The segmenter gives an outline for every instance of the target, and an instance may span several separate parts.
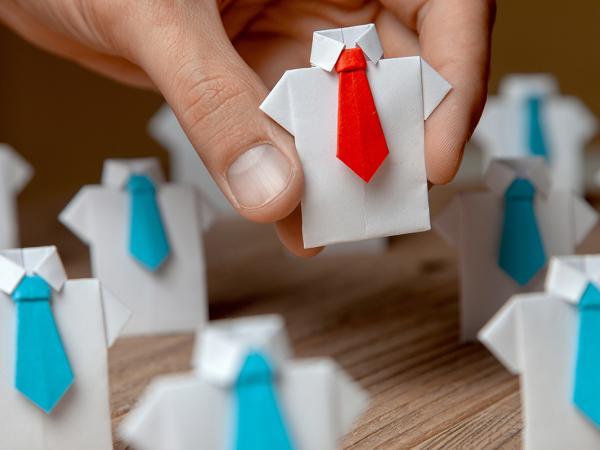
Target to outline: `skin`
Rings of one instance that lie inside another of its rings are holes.
[[[496,3],[492,0],[206,0],[3,0],[0,4],[0,20],[27,40],[45,49],[126,84],[160,91],[171,106],[214,179],[242,216],[258,222],[276,222],[279,238],[295,255],[308,256],[318,253],[319,249],[303,250],[299,205],[303,184],[302,171],[291,136],[258,110],[258,106],[285,70],[307,66],[313,30],[350,26],[372,22],[376,24],[386,57],[421,55],[452,84],[453,90],[425,123],[425,155],[429,184],[445,184],[452,180],[458,170],[465,145],[479,120],[486,99],[491,37]],[[286,189],[266,204],[251,208],[239,205],[228,185],[227,169],[238,155],[260,143],[269,143],[280,149],[292,164],[292,175]]]

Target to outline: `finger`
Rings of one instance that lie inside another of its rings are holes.
[[[322,251],[324,247],[321,247],[305,249],[303,244],[301,210],[299,205],[289,216],[276,223],[277,233],[281,241],[291,252],[297,256],[305,258],[311,257],[316,255]]]
[[[259,78],[246,64],[234,49],[221,24],[218,10],[212,1],[173,2],[158,18],[153,14],[135,35],[145,38],[134,43],[132,52],[139,58],[139,64],[144,68],[167,99],[197,151],[215,180],[237,211],[249,219],[261,222],[273,222],[289,215],[299,203],[303,184],[302,170],[291,136],[260,111],[258,107],[267,94],[267,89]]]
[[[385,57],[401,57],[418,55],[420,52],[418,38],[415,32],[402,23],[398,19],[393,13],[388,10],[383,10],[376,19],[375,24],[379,33],[381,42],[384,52]]]
[[[458,170],[465,144],[470,137],[480,117],[486,99],[489,64],[491,34],[495,13],[495,3],[490,0],[387,0],[383,3],[394,12],[401,21],[418,32],[422,58],[426,60],[449,81],[453,89],[427,121],[425,127],[425,155],[429,180],[434,184],[444,184],[452,180]]]

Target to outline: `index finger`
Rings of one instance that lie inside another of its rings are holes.
[[[495,2],[491,0],[382,0],[383,5],[393,12],[402,23],[416,31],[419,37],[421,56],[449,82],[453,88],[445,99],[428,119],[425,126],[425,155],[429,182],[436,184],[444,184],[452,180],[458,169],[465,145],[472,133],[481,115],[487,94],[487,83],[489,71],[491,34],[495,17]]]

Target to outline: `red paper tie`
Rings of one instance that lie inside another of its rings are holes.
[[[389,152],[367,77],[366,72],[367,65],[363,52],[360,48],[344,49],[336,64],[335,68],[339,75],[338,108],[338,128],[337,157],[366,182],[370,180],[386,158]]]

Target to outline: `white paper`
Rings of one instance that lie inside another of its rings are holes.
[[[311,60],[316,67],[287,71],[262,104],[261,109],[294,136],[297,150],[304,169],[305,186],[302,202],[303,235],[305,248],[427,230],[430,228],[427,183],[424,158],[424,119],[427,113],[433,110],[450,89],[450,85],[419,57],[384,59],[378,60],[374,43],[377,37],[373,24],[356,27],[315,32]],[[360,46],[367,55],[367,75],[390,153],[371,181],[366,184],[336,157],[338,92],[338,73],[330,71],[343,47],[342,42],[349,47]],[[424,107],[424,96],[428,103]]]
[[[17,196],[30,180],[33,174],[33,170],[29,164],[10,147],[4,144],[0,144],[0,249],[14,248],[19,245],[19,239],[17,213],[17,205],[16,200]]]
[[[119,298],[133,313],[133,317],[123,331],[124,335],[135,335],[192,331],[205,323],[207,315],[207,293],[202,235],[204,219],[196,189],[190,185],[166,183],[157,185],[157,198],[172,251],[164,264],[157,272],[151,272],[142,267],[128,252],[130,217],[129,193],[123,189],[121,177],[105,176],[103,184],[84,186],[60,215],[60,221],[91,247],[92,269],[94,276],[102,281],[103,286]],[[140,160],[109,160],[105,167],[105,172],[117,167],[133,172],[132,166],[139,165]],[[158,161],[143,159],[152,162],[151,167],[158,168]]]
[[[596,135],[597,125],[596,119],[583,102],[574,97],[560,95],[557,81],[549,74],[520,74],[506,77],[501,84],[498,96],[489,97],[481,120],[474,134],[474,139],[482,148],[486,165],[495,157],[519,157],[528,156],[525,100],[532,95],[538,95],[545,99],[541,112],[549,151],[553,177],[558,188],[579,192],[583,192],[584,170],[584,146]]]
[[[545,292],[515,295],[480,332],[479,338],[490,350],[511,372],[520,374],[524,422],[524,448],[530,450],[562,450],[566,449],[589,450],[600,448],[600,429],[587,420],[572,403],[579,320],[579,314],[576,304],[582,289],[581,281],[596,281],[600,279],[600,256],[582,256],[578,257],[555,258],[551,263]],[[579,272],[579,276],[573,277],[573,272]]]
[[[210,207],[214,209],[216,218],[225,217],[235,217],[236,213],[231,205],[213,179],[195,150],[170,107],[164,104],[152,118],[148,128],[151,136],[167,149],[170,155],[171,177],[174,182],[193,184],[206,199]]]
[[[198,336],[197,344],[202,348],[194,354],[205,361],[196,361],[197,373],[162,377],[152,383],[136,407],[125,419],[120,430],[121,435],[138,450],[188,450],[194,448],[204,448],[214,450],[227,450],[231,448],[232,430],[235,411],[231,388],[248,349],[263,351],[278,369],[277,388],[281,407],[297,450],[334,450],[342,436],[348,432],[367,406],[367,395],[329,358],[292,360],[289,356],[281,319],[271,316],[259,317],[217,322],[207,328],[208,336]]]
[[[69,280],[54,278],[51,283],[60,288],[52,294],[52,311],[74,374],[74,383],[49,416],[15,389],[16,313],[14,303],[10,295],[13,290],[0,292],[0,399],[0,421],[2,431],[0,435],[0,448],[14,450],[63,450],[67,449],[112,450],[112,445],[107,358],[107,338],[110,330],[118,330],[129,319],[130,313],[120,305],[112,308],[119,314],[106,315],[106,303],[99,282],[93,279]],[[63,272],[62,265],[54,247],[20,249],[0,252],[0,267],[14,267],[10,272],[0,271],[0,286],[16,285],[25,272],[34,273],[45,279],[48,273],[57,274]]]
[[[496,188],[485,191],[460,193],[452,202],[433,222],[433,228],[448,242],[457,247],[460,256],[461,314],[461,335],[463,340],[470,341],[474,340],[478,331],[507,300],[511,296],[519,293],[539,291],[542,286],[546,270],[541,270],[527,285],[521,286],[498,266],[498,257],[504,213],[504,191],[508,185],[503,178],[507,173],[533,179],[535,184],[541,187],[548,184],[549,178],[542,172],[543,163],[541,159],[495,160],[489,167],[486,177],[487,184]],[[597,212],[580,197],[566,191],[549,188],[546,194],[538,188],[535,201],[536,216],[542,237],[545,253],[548,258],[554,255],[566,255],[574,253],[576,247],[589,233],[598,220]]]

